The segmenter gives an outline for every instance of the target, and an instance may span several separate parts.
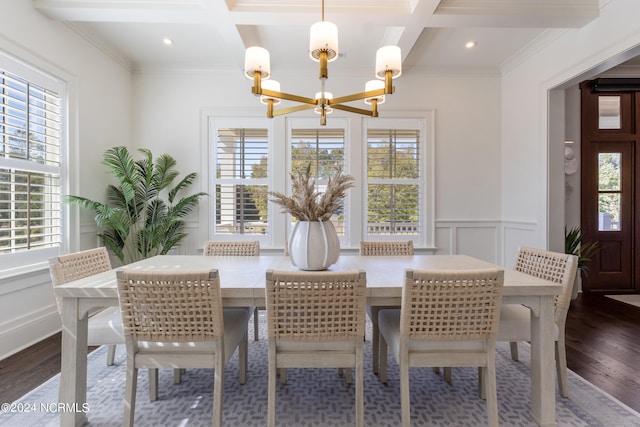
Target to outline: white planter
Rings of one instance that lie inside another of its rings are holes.
[[[295,221],[289,240],[289,253],[293,265],[303,270],[309,270],[313,271],[326,269],[338,260],[340,252],[340,248],[338,236],[333,224],[329,221]]]

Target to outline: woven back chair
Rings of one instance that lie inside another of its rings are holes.
[[[562,292],[555,297],[554,310],[554,335],[558,384],[561,395],[568,398],[568,390],[565,339],[565,324],[571,300],[578,262],[576,256],[526,247],[521,247],[518,253],[515,270],[562,285]],[[498,341],[510,341],[512,359],[518,360],[517,341],[530,341],[531,333],[531,310],[522,305],[512,304],[505,304],[501,311],[500,331],[498,335]]]
[[[401,256],[414,255],[414,248],[412,239],[405,241],[361,241],[360,248],[360,255],[365,256]]]
[[[111,262],[106,248],[102,247],[58,256],[49,260],[49,269],[52,283],[54,287],[107,271],[111,270]],[[107,365],[112,365],[115,357],[116,344],[124,344],[121,322],[121,315],[118,307],[108,307],[97,311],[91,312],[88,321],[88,345],[92,346],[99,345],[108,345],[107,358]],[[63,315],[62,298],[55,296],[59,314]]]
[[[498,426],[498,418],[495,369],[495,347],[504,278],[503,270],[447,271],[442,272],[407,270],[402,295],[401,309],[388,309],[379,311],[379,322],[381,337],[381,362],[380,375],[386,383],[387,344],[400,366],[400,382],[402,421],[404,427],[410,427],[409,367],[444,367],[472,366],[481,368],[481,374],[485,379],[489,425]]]
[[[205,246],[204,251],[204,256],[260,256],[260,246],[259,241],[208,241]]]
[[[208,241],[205,246],[204,251],[204,256],[260,256],[260,246],[259,241]],[[254,340],[259,341],[259,309],[264,309],[264,307],[254,307],[253,310],[254,334]]]
[[[224,368],[234,352],[239,347],[241,385],[245,383],[247,360],[247,324],[251,313],[244,308],[228,309],[223,310],[218,270],[205,271],[161,272],[154,270],[123,269],[116,272],[122,320],[127,350],[127,371],[125,397],[124,425],[133,426],[138,368],[214,368],[214,393],[213,426],[222,426],[222,398],[224,382]]]
[[[356,415],[356,426],[364,426],[363,385],[363,341],[365,330],[366,276],[363,271],[335,272],[290,272],[269,270],[266,274],[266,285],[265,289],[269,354],[268,426],[275,427],[276,373],[278,369],[318,367],[323,368],[348,368],[355,369]]]
[[[361,241],[360,246],[360,256],[409,256],[414,255],[414,248],[412,239],[405,241]],[[372,324],[372,368],[375,375],[379,373],[379,341],[378,312],[382,309],[399,308],[396,306],[367,306],[367,312]]]

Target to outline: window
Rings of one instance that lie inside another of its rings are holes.
[[[269,228],[268,183],[269,157],[269,133],[267,127],[228,127],[215,127],[214,159],[215,173],[213,184],[216,198],[212,198],[214,216],[213,234],[217,236],[228,236],[249,235],[254,239],[258,236],[267,236],[270,232]]]
[[[323,193],[329,178],[334,175],[336,168],[345,169],[345,129],[341,127],[317,127],[317,120],[313,119],[313,125],[307,120],[291,120],[290,140],[291,152],[291,171],[294,175],[305,171],[306,167],[310,165],[312,175],[315,179],[317,191]],[[343,236],[345,231],[345,214],[344,209],[331,219],[339,236]],[[331,124],[340,126],[344,122],[340,120],[335,121]],[[309,124],[311,127],[304,126]]]
[[[290,173],[298,173],[309,165],[319,192],[323,192],[329,177],[333,175],[337,166],[356,179],[355,186],[348,190],[343,209],[332,218],[343,249],[357,249],[361,240],[412,240],[417,247],[433,247],[434,231],[434,194],[432,114],[409,113],[403,118],[361,118],[332,116],[325,126],[320,126],[316,117],[278,117],[271,119],[220,117],[213,111],[208,115],[209,147],[209,166],[210,222],[208,238],[220,240],[260,240],[267,248],[284,246],[291,227],[291,217],[269,201],[268,191],[291,194]]]
[[[384,123],[377,122],[375,127],[370,126],[366,130],[366,213],[366,228],[364,232],[367,239],[376,239],[397,236],[422,240],[425,212],[424,207],[426,180],[420,178],[423,172],[421,153],[424,145],[424,136],[418,123],[404,123],[408,126],[397,127],[395,123],[388,123],[394,127],[386,127]]]
[[[62,230],[61,191],[61,180],[62,102],[61,93],[64,88],[61,83],[7,57],[0,55],[0,254],[3,258],[3,265],[12,266],[8,260],[9,254],[22,254],[48,248],[56,248],[60,246]],[[53,253],[47,253],[40,261],[46,260]]]

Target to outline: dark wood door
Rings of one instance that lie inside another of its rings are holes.
[[[636,208],[640,176],[636,171],[639,162],[640,141],[636,123],[640,123],[638,104],[640,97],[634,92],[592,92],[591,82],[585,82],[581,85],[582,103],[581,179],[581,223],[585,242],[599,241],[602,248],[588,264],[588,275],[582,279],[584,292],[595,291],[599,292],[628,293],[640,291],[638,270],[640,262],[636,263],[635,251],[640,240],[635,230],[640,230],[640,214]]]

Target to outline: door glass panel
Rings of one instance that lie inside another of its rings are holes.
[[[599,179],[598,190],[598,215],[599,231],[621,231],[620,219],[621,197],[621,153],[599,153],[598,165],[598,175]]]
[[[621,117],[620,96],[601,96],[598,98],[599,110],[598,114],[599,118],[599,129],[621,129]]]

